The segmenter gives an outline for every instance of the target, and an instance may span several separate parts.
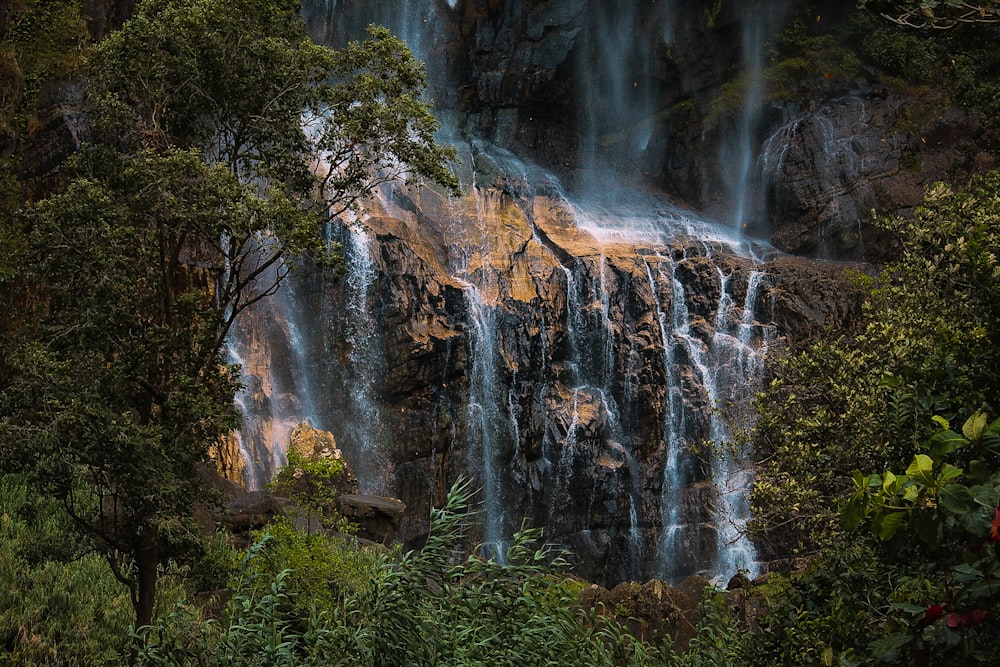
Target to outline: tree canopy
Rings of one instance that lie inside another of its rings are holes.
[[[871,288],[863,327],[852,335],[831,336],[785,361],[761,401],[755,441],[763,462],[753,492],[754,522],[773,557],[816,557],[817,567],[799,581],[798,602],[803,609],[796,641],[779,648],[783,655],[795,655],[795,642],[816,640],[804,627],[823,627],[824,641],[845,660],[863,658],[908,664],[993,664],[1000,646],[994,616],[997,606],[1000,475],[1000,422],[995,420],[1000,400],[1000,175],[992,172],[959,191],[940,183],[930,188],[911,218],[889,217],[878,224],[899,237],[903,255],[876,278],[857,277]],[[791,630],[776,614],[768,631],[787,638]]]
[[[18,269],[0,277],[6,288],[29,291],[35,311],[4,349],[14,379],[0,392],[0,461],[6,471],[24,471],[38,488],[59,499],[78,525],[95,538],[117,577],[130,587],[138,626],[150,622],[161,567],[200,548],[192,513],[203,495],[196,468],[238,423],[234,402],[239,373],[225,363],[224,342],[234,319],[252,303],[275,292],[294,258],[305,256],[322,267],[337,263],[336,248],[325,242],[324,224],[356,205],[382,183],[415,175],[429,178],[454,191],[458,183],[445,164],[452,154],[433,140],[438,124],[421,98],[424,70],[403,44],[382,28],[370,28],[368,39],[337,51],[313,44],[306,35],[295,0],[147,0],[131,20],[88,53],[86,88],[93,140],[66,165],[66,189],[23,212],[26,246],[5,261]]]

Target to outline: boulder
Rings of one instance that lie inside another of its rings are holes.
[[[358,526],[357,537],[364,540],[387,546],[394,542],[406,507],[404,503],[396,498],[354,494],[345,494],[337,498],[337,510],[344,518]]]

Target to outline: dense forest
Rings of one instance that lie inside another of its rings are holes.
[[[696,618],[676,613],[655,627],[630,622],[633,610],[595,603],[562,554],[530,527],[520,531],[501,563],[475,549],[475,489],[459,482],[431,517],[428,539],[419,551],[363,546],[331,502],[342,463],[291,459],[272,484],[326,529],[282,519],[253,534],[248,548],[238,548],[225,530],[207,534],[200,519],[220,502],[208,479],[213,453],[237,425],[238,369],[226,362],[225,337],[241,311],[276,291],[285,267],[301,262],[337,280],[340,248],[323,233],[330,216],[357,209],[380,183],[417,176],[457,194],[452,150],[435,142],[438,123],[422,99],[426,73],[402,42],[382,28],[338,51],[310,41],[296,0],[145,0],[123,27],[97,35],[78,1],[13,0],[0,6],[0,294],[0,470],[0,662],[29,665],[579,665],[996,664],[1000,648],[1000,171],[930,187],[915,211],[873,221],[894,247],[892,262],[850,275],[866,296],[863,314],[850,330],[827,331],[776,359],[748,438],[758,462],[750,530],[773,564],[765,577],[702,591]],[[983,120],[982,150],[1000,149],[1000,41],[998,4],[948,2],[868,2],[817,32],[809,7],[772,42],[765,78],[774,95],[818,62],[827,79],[875,68],[901,87],[934,91],[933,100],[962,105]],[[54,111],[74,108],[68,147],[38,146]]]

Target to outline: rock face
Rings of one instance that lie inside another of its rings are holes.
[[[404,503],[397,498],[351,494],[345,494],[337,498],[338,511],[344,518],[358,526],[357,537],[366,540],[386,546],[391,545],[395,540],[406,507]]]
[[[791,260],[742,240],[731,231],[671,206],[666,200],[635,195],[625,201],[578,205],[547,194],[544,179],[533,197],[516,199],[498,189],[478,189],[461,199],[448,199],[427,188],[394,189],[364,222],[341,227],[349,272],[335,288],[301,275],[294,288],[279,296],[269,319],[275,330],[298,332],[299,352],[289,356],[262,351],[272,369],[283,359],[289,366],[279,372],[313,391],[309,400],[317,423],[329,427],[360,480],[362,493],[400,497],[407,503],[398,538],[419,544],[429,510],[460,475],[473,476],[481,488],[484,542],[499,550],[524,518],[576,553],[579,573],[593,581],[612,582],[656,576],[677,580],[696,572],[721,573],[732,566],[727,523],[740,520],[719,481],[736,481],[744,471],[699,444],[729,434],[758,381],[764,351],[780,347],[783,336],[805,336],[809,327],[835,325],[850,312],[834,284],[843,267]],[[778,328],[771,318],[787,313],[790,326]],[[250,418],[266,421],[266,400]]]
[[[882,87],[858,86],[836,98],[823,100],[807,109],[799,109],[797,104],[783,104],[776,116],[782,119],[760,147],[758,186],[764,198],[761,208],[768,214],[757,219],[755,232],[769,234],[776,246],[787,252],[824,257],[884,261],[893,249],[868,223],[874,211],[906,213],[920,202],[924,189],[936,180],[963,179],[993,164],[993,157],[979,153],[974,143],[980,123],[959,108],[942,109],[926,121],[913,121],[913,108],[920,101],[893,93]]]
[[[892,255],[893,245],[870,226],[871,213],[906,213],[935,179],[961,180],[996,165],[996,158],[975,148],[980,123],[962,109],[924,92],[883,81],[878,73],[867,67],[840,79],[782,84],[768,84],[767,44],[806,3],[798,0],[616,2],[592,0],[458,0],[454,2],[411,1],[402,13],[395,3],[376,0],[343,0],[338,3],[304,3],[315,38],[337,44],[359,36],[370,21],[386,25],[402,36],[428,65],[432,96],[457,135],[502,146],[555,172],[568,185],[593,189],[593,168],[669,193],[675,199],[719,219],[736,219],[756,236],[769,239],[784,252],[829,259],[881,262]],[[813,4],[817,12],[816,31],[848,16],[855,8],[830,1]],[[477,164],[481,184],[493,184],[494,176]]]
[[[674,588],[659,580],[653,579],[641,585],[635,582],[622,582],[609,591],[594,584],[583,590],[581,597],[585,604],[592,606],[598,612],[598,617],[609,617],[629,628],[634,636],[651,643],[657,643],[669,634],[677,649],[684,650],[691,638],[697,635],[698,609],[704,590],[711,583],[700,577],[689,577]]]
[[[444,134],[458,146],[466,197],[449,199],[426,187],[385,189],[358,220],[340,222],[335,233],[344,246],[349,271],[337,286],[305,273],[242,326],[231,350],[245,371],[243,451],[251,488],[258,488],[281,460],[280,442],[304,419],[334,433],[365,494],[397,496],[407,503],[398,537],[419,545],[430,508],[459,476],[472,476],[481,489],[483,542],[499,555],[522,518],[574,552],[580,575],[605,584],[654,577],[676,582],[693,573],[729,577],[737,567],[755,568],[753,548],[740,535],[750,474],[740,454],[705,445],[727,441],[748,422],[747,405],[764,373],[765,354],[831,327],[847,327],[860,309],[860,292],[844,275],[844,265],[785,256],[778,250],[840,260],[882,260],[890,249],[865,223],[869,210],[894,211],[914,205],[926,181],[957,165],[972,172],[990,162],[964,139],[976,123],[960,111],[946,110],[919,124],[907,115],[913,101],[870,76],[780,100],[763,88],[764,44],[801,2],[599,2],[592,0],[479,0],[391,2],[346,0],[304,4],[313,38],[338,45],[374,21],[401,35],[428,65],[431,89],[446,123]]]

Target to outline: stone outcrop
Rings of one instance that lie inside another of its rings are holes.
[[[958,107],[935,108],[931,102],[893,92],[879,85],[852,88],[837,97],[815,101],[802,109],[802,102],[782,104],[776,111],[781,121],[763,142],[760,157],[760,183],[766,217],[756,219],[758,233],[769,234],[778,248],[794,254],[880,262],[892,256],[894,248],[890,240],[879,236],[870,223],[873,212],[906,214],[921,201],[925,189],[936,180],[965,180],[995,164],[995,159],[975,146],[980,122]]]
[[[698,607],[705,590],[710,584],[705,578],[694,576],[686,579],[673,587],[660,580],[652,579],[644,583],[622,582],[609,590],[593,584],[581,591],[581,599],[585,604],[596,609],[599,618],[610,618],[627,627],[634,636],[648,642],[656,644],[669,635],[676,648],[683,651],[692,637],[696,636],[699,619]]]
[[[305,2],[314,37],[339,45],[374,20],[403,36],[429,66],[431,95],[455,134],[501,146],[554,172],[565,184],[594,188],[595,171],[669,193],[671,197],[721,220],[738,215],[755,236],[771,240],[781,251],[824,259],[881,262],[893,255],[893,244],[870,225],[871,213],[907,213],[934,180],[960,180],[996,165],[996,157],[977,148],[979,121],[941,97],[886,81],[869,66],[836,75],[819,71],[801,75],[809,80],[779,83],[780,72],[750,72],[755,61],[765,71],[769,64],[765,45],[807,4],[799,0],[759,0],[736,3],[662,1],[605,3],[594,0],[460,0],[454,3],[414,2],[402,13],[391,4],[346,0],[336,4]],[[855,12],[848,4],[829,1],[812,3],[819,19],[804,28],[818,34]],[[495,171],[479,159],[474,166],[482,185],[517,187],[501,164]]]
[[[289,437],[289,452],[295,451],[306,460],[343,460],[343,455],[337,445],[332,432],[315,429],[308,421],[304,421],[294,428]],[[343,471],[335,481],[335,485],[332,491],[340,496],[358,493],[358,480],[350,466],[345,463]]]
[[[356,534],[358,538],[386,546],[390,545],[394,542],[406,508],[405,504],[397,498],[351,494],[346,494],[338,497],[336,502],[339,513],[350,522],[357,525],[358,529]]]

